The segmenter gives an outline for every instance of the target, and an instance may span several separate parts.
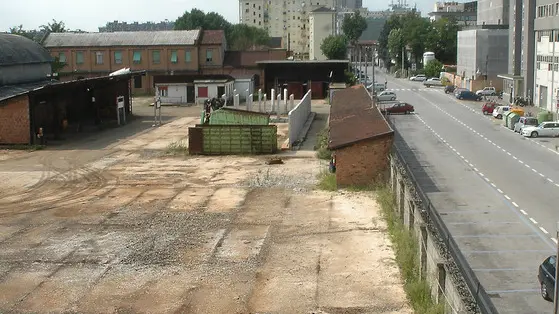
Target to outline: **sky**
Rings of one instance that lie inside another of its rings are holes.
[[[68,29],[79,29],[93,32],[98,31],[98,26],[104,26],[107,22],[116,20],[130,22],[136,21],[141,22],[153,21],[158,22],[166,19],[174,21],[186,11],[197,8],[207,12],[215,11],[219,13],[232,23],[238,23],[238,0],[159,0],[155,1],[141,0],[98,0],[94,1],[78,0],[0,0],[0,31],[8,31],[10,27],[22,25],[24,29],[36,29],[52,20],[63,21]],[[363,0],[363,6],[373,10],[383,10],[388,8],[390,0]],[[418,0],[417,7],[423,12],[428,11],[433,5],[436,0]],[[408,2],[412,7],[415,2]]]

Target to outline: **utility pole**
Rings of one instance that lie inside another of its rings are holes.
[[[402,74],[404,77],[405,65],[405,44],[402,49]]]
[[[368,48],[369,47],[365,46],[365,72],[366,76],[365,81],[365,87],[367,87],[368,81],[367,83],[368,73]]]
[[[376,53],[376,49],[373,48],[373,46],[371,46],[372,56],[372,77],[373,89],[375,92],[375,64],[376,62],[375,57]]]
[[[559,314],[559,291],[558,287],[557,280],[559,276],[559,269],[558,265],[557,258],[559,258],[559,243],[558,241],[557,248],[555,267],[555,273],[554,294],[554,299],[553,297],[554,303],[554,309],[553,313],[555,314]],[[557,222],[556,229],[556,239],[559,240],[559,222]]]
[[[359,68],[360,76],[362,76],[362,69],[363,71],[362,62],[362,45],[361,47],[358,43],[357,46],[358,44],[359,54]]]

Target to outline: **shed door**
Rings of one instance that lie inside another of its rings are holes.
[[[198,87],[198,97],[201,98],[207,98],[208,96],[208,88],[207,86],[205,87]]]
[[[217,89],[217,96],[215,97],[221,98],[225,93],[225,86],[218,86]]]

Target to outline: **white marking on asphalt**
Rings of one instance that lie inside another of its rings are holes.
[[[478,169],[474,167],[473,170],[477,172],[480,171]]]
[[[519,206],[517,203],[513,201],[512,204],[516,207],[518,208]]]
[[[548,181],[551,183],[555,182],[552,180],[553,179],[547,178],[547,182]]]
[[[548,234],[548,232],[545,228],[541,227],[538,228],[545,234]]]
[[[504,195],[504,196],[507,200],[511,200],[511,199],[508,195]]]
[[[496,185],[493,183],[491,183],[492,186],[496,188]]]
[[[501,189],[497,189],[498,192],[502,194],[503,194],[503,191]]]
[[[521,209],[520,212],[525,215],[527,215],[529,214],[525,211]]]
[[[532,218],[529,218],[532,223],[537,224],[538,224],[538,222]]]
[[[542,177],[545,177],[545,175],[541,173],[538,174]]]
[[[556,243],[554,244],[558,244],[558,242],[556,238],[551,238],[552,241]]]

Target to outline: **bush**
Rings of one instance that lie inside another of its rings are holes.
[[[434,302],[431,296],[431,290],[428,283],[420,277],[418,256],[419,252],[418,247],[418,241],[414,235],[400,220],[395,211],[395,202],[394,195],[386,184],[376,190],[376,197],[377,201],[381,207],[382,213],[387,223],[389,233],[395,250],[396,260],[401,270],[404,281],[404,289],[415,312],[419,314],[444,314],[444,303],[438,304]]]
[[[327,191],[336,191],[337,189],[336,177],[334,173],[330,173],[330,172],[325,170],[321,172],[320,172],[318,176],[319,181],[318,186],[319,189]]]
[[[188,147],[187,143],[185,141],[181,140],[182,141],[178,141],[170,143],[167,147],[166,152],[169,155],[187,155],[189,154]]]
[[[330,160],[331,158],[331,152],[328,148],[329,131],[327,127],[326,127],[318,133],[317,138],[317,142],[315,146],[315,150],[317,151],[317,157],[320,159],[326,160]]]

